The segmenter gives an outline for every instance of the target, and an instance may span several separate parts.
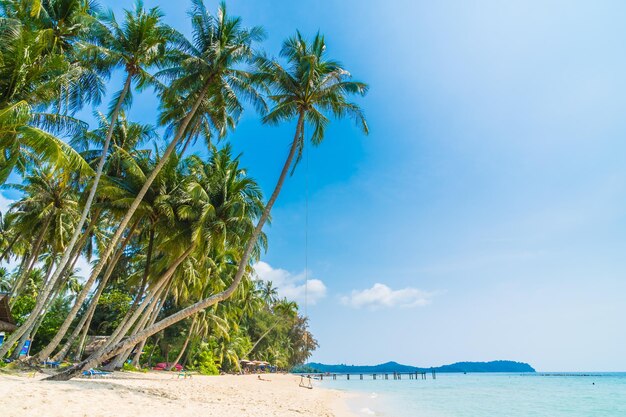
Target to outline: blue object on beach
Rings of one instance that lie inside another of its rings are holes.
[[[28,357],[31,346],[31,340],[26,340],[20,352],[19,357],[26,356]]]
[[[60,362],[56,361],[45,361],[42,363],[46,366],[49,366],[53,368],[58,368],[60,366]]]
[[[3,345],[5,337],[5,334],[4,333],[0,333],[0,348]]]
[[[100,371],[98,370],[90,369],[90,370],[82,372],[82,375],[88,377],[102,377],[111,375],[111,372]]]

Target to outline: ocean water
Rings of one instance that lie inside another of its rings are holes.
[[[403,380],[372,380],[370,376],[362,381],[353,375],[350,381],[346,381],[343,375],[337,381],[327,380],[320,382],[320,386],[357,393],[351,406],[357,414],[394,417],[626,417],[626,373],[576,374],[445,374],[441,373],[433,380],[429,374],[427,380],[409,380],[403,376]]]

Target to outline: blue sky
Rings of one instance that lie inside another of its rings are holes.
[[[365,138],[348,120],[332,124],[321,147],[309,150],[309,278],[313,278],[308,309],[312,330],[321,345],[312,360],[333,363],[371,364],[392,360],[426,367],[464,360],[512,359],[529,362],[539,370],[626,370],[624,319],[626,315],[626,139],[626,26],[623,22],[626,6],[623,2],[527,1],[277,1],[229,1],[230,12],[243,16],[246,25],[263,25],[269,34],[263,48],[275,56],[283,39],[299,29],[307,35],[319,30],[326,35],[329,56],[341,60],[357,79],[370,83],[370,94],[359,101],[368,116],[372,134]],[[305,267],[305,164],[287,183],[273,213],[269,250],[260,267],[261,273],[279,284],[283,294],[300,299]],[[294,126],[267,127],[249,110],[229,140],[244,154],[244,161],[269,195],[285,157]],[[160,3],[169,23],[188,33],[187,2],[145,1],[148,6]],[[132,118],[153,123],[156,100],[146,94],[135,101]],[[109,2],[116,10],[131,2]]]

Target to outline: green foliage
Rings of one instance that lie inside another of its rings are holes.
[[[140,372],[145,373],[149,370],[136,367],[129,363],[124,362],[122,369],[125,371],[132,372]]]
[[[219,375],[219,369],[216,363],[216,359],[213,355],[213,352],[206,345],[198,353],[196,358],[193,363],[191,368],[197,370],[201,373],[207,375]]]
[[[34,352],[46,345],[54,336],[66,316],[70,306],[70,302],[67,298],[57,297],[52,301],[44,318],[39,327],[30,350]],[[36,296],[28,293],[16,298],[14,306],[12,308],[12,313],[18,325],[24,322],[30,313],[35,304]]]
[[[308,365],[296,365],[289,371],[292,373],[321,373],[317,369]]]
[[[132,301],[131,295],[126,291],[114,288],[109,291],[103,292],[98,302],[91,324],[91,333],[98,335],[102,335],[111,334],[115,328],[119,325],[121,321],[129,309]]]

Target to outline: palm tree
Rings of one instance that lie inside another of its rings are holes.
[[[84,46],[82,52],[84,60],[94,62],[95,66],[109,70],[119,67],[124,68],[126,75],[124,86],[114,97],[108,130],[93,181],[74,234],[61,260],[43,292],[42,301],[61,276],[72,254],[90,210],[106,160],[109,145],[118,116],[123,104],[129,99],[132,80],[135,79],[139,88],[146,87],[152,78],[147,70],[163,61],[165,57],[164,51],[167,43],[173,36],[173,30],[161,22],[162,14],[157,7],[145,12],[141,1],[137,0],[134,11],[125,10],[125,22],[121,28],[112,12],[102,17],[103,25],[96,30],[93,44]],[[10,345],[21,331],[19,328],[5,344]],[[43,307],[43,302],[38,302],[34,310],[35,316]],[[118,242],[114,240],[110,246],[113,251]],[[0,357],[4,356],[6,348],[0,348]],[[91,284],[98,274],[92,274]],[[119,232],[125,231],[123,226]],[[65,334],[66,328],[62,333],[61,337]],[[80,304],[75,309],[80,309]]]
[[[75,168],[79,166],[81,161],[65,143],[52,135],[59,132],[71,133],[84,129],[85,125],[64,114],[42,112],[46,107],[68,103],[64,108],[75,111],[86,101],[98,103],[101,93],[97,77],[87,77],[85,68],[75,62],[71,62],[62,50],[52,47],[54,37],[58,32],[54,30],[44,30],[36,25],[25,2],[14,2],[2,1],[0,7],[0,37],[0,123],[0,185],[16,167],[22,173],[31,162],[41,156],[47,161],[62,165],[73,162]],[[79,15],[82,11],[71,16]],[[34,113],[33,108],[39,109]]]
[[[12,215],[15,223],[14,230],[24,237],[30,237],[32,244],[28,259],[18,277],[12,292],[13,297],[17,296],[23,285],[26,278],[38,260],[41,253],[46,253],[45,246],[50,246],[50,253],[59,253],[73,231],[74,221],[78,212],[78,200],[72,180],[72,175],[66,171],[54,171],[48,166],[44,166],[25,177],[22,184],[9,185],[23,194],[23,198],[13,203],[11,207]]]
[[[93,283],[115,249],[121,237],[155,178],[163,167],[181,139],[187,135],[195,135],[201,119],[207,119],[201,115],[208,111],[214,114],[211,104],[221,104],[223,118],[210,117],[211,123],[220,123],[213,126],[218,132],[226,130],[223,124],[232,119],[228,115],[243,108],[235,92],[240,92],[248,98],[258,98],[252,86],[250,74],[240,69],[239,65],[250,60],[253,55],[252,43],[263,39],[263,31],[258,26],[249,30],[241,28],[241,19],[228,16],[226,12],[226,6],[222,3],[216,16],[210,15],[201,0],[194,0],[191,14],[195,40],[193,44],[180,37],[177,44],[183,53],[173,59],[176,65],[160,73],[160,77],[173,80],[168,88],[161,92],[166,105],[162,117],[162,122],[171,122],[176,133],[166,149],[161,159],[147,178],[143,186],[120,223],[107,248],[101,256],[88,281]],[[179,119],[183,114],[168,110],[168,104],[172,108],[185,109],[184,118]],[[18,329],[7,342],[12,344]],[[4,354],[7,348],[2,347],[0,351],[0,357]]]
[[[338,62],[326,59],[324,38],[318,33],[311,42],[307,42],[298,32],[295,37],[290,38],[284,43],[281,53],[289,65],[286,70],[280,64],[265,57],[258,57],[259,74],[258,79],[267,84],[271,91],[270,99],[274,102],[274,107],[264,118],[264,122],[272,124],[297,119],[296,130],[288,155],[274,190],[253,232],[247,242],[238,264],[237,272],[227,289],[204,299],[167,317],[117,344],[48,379],[69,379],[83,368],[92,366],[115,355],[121,351],[173,324],[230,297],[234,293],[248,268],[250,257],[258,243],[257,240],[277,198],[288,173],[294,163],[294,157],[301,154],[305,138],[305,124],[310,125],[313,130],[310,139],[315,146],[322,142],[328,119],[323,113],[330,113],[336,117],[352,116],[365,132],[369,132],[363,113],[357,105],[347,100],[347,95],[352,94],[364,95],[368,89],[366,84],[350,80],[350,74]]]

